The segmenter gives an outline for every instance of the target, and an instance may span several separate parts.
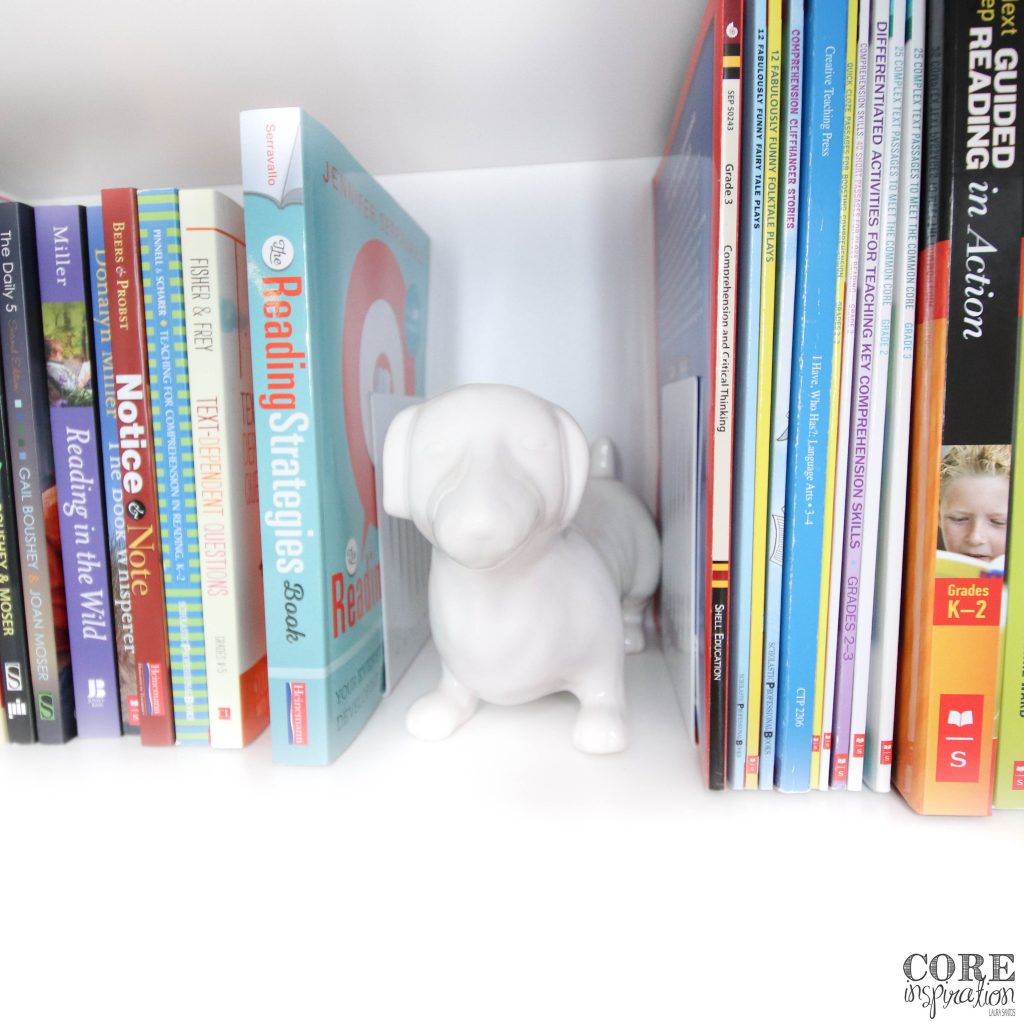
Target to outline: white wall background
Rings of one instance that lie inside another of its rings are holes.
[[[619,448],[623,477],[654,508],[657,453],[657,424],[651,183],[658,161],[640,159],[490,170],[400,175],[383,178],[383,184],[429,233],[432,244],[427,383],[430,395],[467,382],[503,382],[525,387],[567,408],[591,437],[609,434]]]

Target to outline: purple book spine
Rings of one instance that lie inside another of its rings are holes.
[[[888,6],[875,0],[871,24],[871,76],[867,104],[863,168],[854,171],[863,174],[863,202],[857,306],[857,321],[851,402],[846,512],[833,721],[831,789],[847,789],[852,751],[852,713],[861,601],[873,601],[874,571],[862,574],[862,557],[872,518],[877,529],[877,505],[873,508],[868,494],[869,462],[881,455],[872,456],[871,411],[880,388],[883,406],[886,377],[880,371],[881,360],[889,357],[879,352],[882,257],[886,97],[885,87],[888,59]]]
[[[98,421],[93,374],[91,322],[84,210],[76,206],[38,208],[36,220],[40,289],[59,520],[78,731],[81,737],[111,737],[121,735],[121,718],[113,637],[111,594],[98,436]]]

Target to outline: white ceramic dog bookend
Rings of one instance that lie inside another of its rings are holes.
[[[578,749],[593,753],[617,752],[626,746],[623,675],[625,650],[643,648],[643,613],[658,583],[661,547],[653,521],[644,504],[614,477],[614,453],[608,441],[595,444],[593,465],[582,430],[564,410],[525,391],[501,385],[465,385],[401,413],[388,429],[383,456],[383,505],[389,515],[411,519],[433,546],[429,585],[430,623],[443,668],[439,687],[413,704],[406,719],[410,732],[422,739],[445,739],[472,716],[480,699],[497,704],[517,704],[560,691],[571,691],[580,702],[573,738]]]

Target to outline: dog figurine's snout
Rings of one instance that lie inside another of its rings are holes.
[[[659,578],[660,546],[654,523],[644,504],[614,477],[614,450],[607,440],[597,443],[592,477],[586,437],[565,410],[520,389],[498,385],[466,385],[405,411],[396,417],[386,437],[383,462],[383,504],[388,514],[413,520],[433,546],[429,594],[431,630],[442,661],[440,686],[411,707],[406,723],[413,734],[424,739],[446,738],[472,715],[480,699],[499,704],[519,703],[562,690],[572,693],[581,701],[573,738],[580,750],[604,754],[626,746],[623,652],[643,647],[643,615]]]
[[[540,514],[535,496],[510,478],[491,472],[478,474],[470,473],[455,486],[447,490],[434,506],[433,531],[436,544],[457,562],[469,568],[480,569],[497,566],[515,553],[526,540]]]

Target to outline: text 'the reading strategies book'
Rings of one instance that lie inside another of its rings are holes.
[[[422,394],[430,242],[420,228],[329,132],[300,109],[246,111],[241,118],[242,153],[272,739],[275,760],[299,764],[326,764],[338,756],[360,731],[384,693],[384,673],[378,521],[371,450],[370,393]]]

